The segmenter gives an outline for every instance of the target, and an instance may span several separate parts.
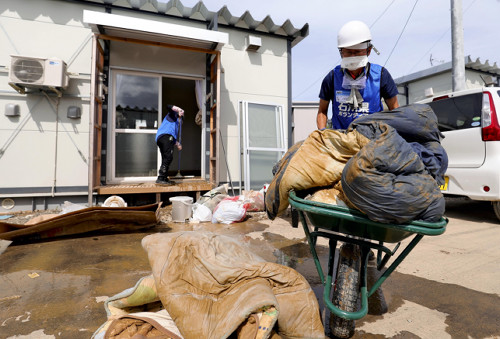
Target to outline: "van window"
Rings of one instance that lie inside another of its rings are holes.
[[[435,113],[438,119],[438,124],[440,131],[447,131],[479,127],[481,126],[481,115],[483,92],[449,98],[431,102],[429,104]]]

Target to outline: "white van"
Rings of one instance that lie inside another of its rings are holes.
[[[418,103],[429,103],[437,116],[440,130],[446,137],[440,142],[447,152],[449,160],[448,170],[445,175],[445,183],[441,188],[444,195],[466,196],[473,200],[491,201],[496,215],[500,220],[500,87],[486,87],[455,92],[441,96],[426,99]]]

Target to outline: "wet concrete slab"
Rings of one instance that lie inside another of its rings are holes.
[[[244,223],[228,225],[203,223],[199,224],[169,223],[136,233],[118,234],[99,233],[75,238],[68,238],[51,241],[10,246],[0,257],[0,338],[89,338],[106,320],[103,303],[107,298],[135,285],[140,278],[151,273],[146,253],[141,246],[141,240],[148,234],[159,232],[173,232],[185,230],[206,230],[235,237],[266,260],[279,263],[293,268],[306,277],[318,297],[327,334],[329,337],[329,312],[325,310],[322,300],[323,289],[306,241],[303,230],[292,228],[290,219],[286,217],[272,221],[260,218],[251,218]],[[382,286],[383,296],[388,309],[386,313],[380,315],[380,309],[372,305],[369,314],[356,322],[356,329],[353,338],[494,338],[500,336],[500,294],[495,292],[493,287],[476,287],[470,282],[463,286],[457,277],[449,276],[449,281],[443,280],[438,273],[425,272],[425,276],[418,276],[428,266],[439,266],[437,271],[455,269],[453,261],[421,262],[418,257],[430,251],[453,251],[446,244],[446,234],[423,244],[421,253],[418,246],[407,260],[414,271],[396,270]],[[454,237],[453,246],[461,244],[469,254],[480,246],[471,247],[461,243],[468,237],[462,234],[467,228],[484,226],[484,221],[475,220],[464,222],[459,215],[449,221],[450,237]],[[328,255],[328,242],[319,240],[317,249],[321,262],[325,267]],[[487,276],[480,265],[476,271],[482,276]],[[499,257],[496,251],[492,256],[498,261]],[[487,285],[498,284],[498,280]]]

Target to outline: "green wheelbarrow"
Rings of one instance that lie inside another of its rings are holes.
[[[297,210],[321,281],[324,287],[323,298],[325,304],[331,313],[330,322],[330,328],[333,335],[340,338],[350,338],[354,333],[354,320],[360,319],[368,313],[368,297],[374,294],[387,278],[406,257],[424,236],[434,236],[444,234],[449,219],[443,217],[436,223],[417,221],[405,224],[386,224],[373,221],[369,219],[360,211],[340,206],[306,200],[298,196],[295,191],[290,191],[289,200],[292,207]],[[316,249],[317,237],[329,238],[329,248],[328,269],[326,277],[319,261]],[[367,285],[367,270],[370,253],[372,249],[377,252],[376,261],[377,270],[382,272],[368,292]],[[396,254],[402,241],[413,235],[412,239],[394,259],[389,266],[385,268],[392,256]],[[335,260],[335,252],[338,242],[342,242],[337,260]],[[385,246],[384,243],[396,244],[392,250]],[[312,224],[313,228],[308,228],[307,219]],[[335,290],[330,298],[333,284]],[[334,266],[336,271],[334,276]]]

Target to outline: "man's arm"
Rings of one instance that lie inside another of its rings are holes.
[[[387,105],[388,109],[391,110],[395,109],[399,107],[398,98],[397,100],[398,91],[397,86],[394,81],[391,75],[387,69],[383,67],[381,73],[381,96],[384,100]]]
[[[387,104],[389,110],[392,110],[397,108],[400,107],[398,101],[397,96],[394,96],[394,97],[386,99],[384,99],[386,104]]]
[[[317,127],[318,129],[322,129],[326,128],[327,122],[327,114],[329,105],[329,101],[321,99],[320,99],[318,112],[317,115]]]

